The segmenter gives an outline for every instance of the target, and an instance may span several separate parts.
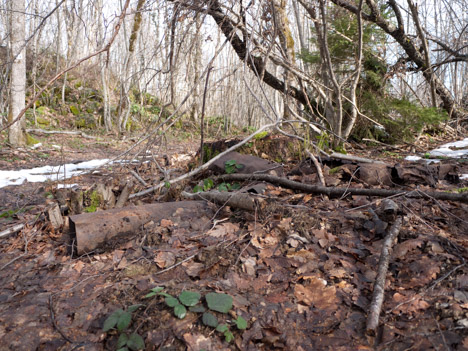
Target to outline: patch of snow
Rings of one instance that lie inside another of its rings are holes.
[[[468,179],[468,174],[462,174],[460,177],[460,179],[465,180],[463,179]]]
[[[415,156],[411,155],[406,157],[405,156],[405,160],[412,161],[417,161],[422,159],[423,158],[419,156]]]
[[[460,158],[468,155],[468,138],[464,138],[466,139],[445,144],[436,149],[429,152],[430,155],[435,156],[441,156],[455,158]],[[454,150],[450,149],[454,147]]]
[[[71,188],[79,186],[78,184],[57,184],[57,189],[63,189],[61,188],[71,189]]]
[[[0,188],[10,185],[22,185],[25,181],[32,182],[40,182],[62,180],[72,177],[101,166],[109,162],[109,159],[103,159],[99,160],[95,160],[87,161],[75,164],[68,164],[57,166],[50,166],[38,167],[31,169],[25,169],[17,171],[6,171],[0,170]]]
[[[30,147],[30,149],[34,150],[39,148],[42,147],[42,143],[38,142],[40,143],[37,143]]]

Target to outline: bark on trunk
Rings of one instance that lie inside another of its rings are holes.
[[[13,0],[11,3],[11,31],[10,35],[12,63],[11,68],[10,91],[10,103],[9,108],[8,121],[11,122],[19,115],[25,106],[26,70],[25,26],[25,0]],[[20,146],[25,144],[26,140],[24,131],[25,123],[25,118],[24,116],[9,127],[9,142],[14,146]]]

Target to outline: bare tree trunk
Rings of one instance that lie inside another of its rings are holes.
[[[351,86],[350,93],[351,107],[352,111],[351,114],[350,119],[345,127],[343,134],[343,138],[347,139],[351,132],[356,122],[358,114],[357,100],[356,95],[356,90],[359,82],[361,71],[362,66],[361,62],[362,60],[363,42],[363,35],[362,12],[362,8],[363,0],[359,0],[357,19],[358,41],[358,51],[356,54],[355,66],[354,79]]]
[[[99,55],[101,68],[100,71],[102,88],[103,100],[103,122],[107,132],[112,129],[112,121],[110,111],[110,107],[108,85],[107,81],[108,65],[108,61],[107,63],[108,55],[104,54]],[[104,44],[106,28],[104,27],[103,20],[103,0],[98,0],[95,5],[98,18],[98,26],[97,31],[99,38],[99,43],[98,48]]]
[[[289,27],[289,22],[286,11],[286,0],[274,0],[273,3],[274,8],[275,22],[277,29],[277,33],[282,51],[286,61],[290,66],[295,64],[294,42],[291,31]],[[283,95],[284,106],[283,107],[283,119],[289,119],[290,113],[289,109],[291,108],[290,97],[287,93],[291,82],[291,74],[289,69],[284,69],[284,83],[285,83]]]
[[[24,109],[25,105],[26,73],[26,58],[25,35],[25,0],[10,0],[11,10],[11,28],[10,39],[12,64],[11,65],[10,94],[10,100],[8,120],[11,123],[20,113]],[[11,145],[16,147],[26,144],[26,139],[24,130],[26,121],[24,116],[9,127],[9,141]]]
[[[130,100],[129,95],[131,84],[131,66],[132,66],[135,48],[142,20],[142,9],[145,4],[146,0],[138,0],[132,29],[129,40],[129,44],[127,56],[124,73],[124,78],[122,86],[121,106],[124,106],[121,111],[119,118],[119,132],[125,129],[130,111]]]
[[[417,7],[411,0],[407,0],[408,5],[411,11],[412,17],[419,37],[422,43],[422,47],[424,56],[425,65],[425,69],[430,77],[433,77],[433,72],[430,59],[429,53],[429,49],[427,40],[420,23]],[[434,80],[431,78],[429,82],[432,102],[432,107],[437,107],[436,89],[435,88]]]

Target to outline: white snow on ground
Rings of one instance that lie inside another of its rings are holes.
[[[461,158],[467,156],[468,158],[468,138],[458,141],[448,143],[441,146],[440,147],[429,152],[429,155],[434,156],[438,156],[454,158]],[[416,156],[410,155],[405,158],[405,160],[412,161],[417,161],[423,158]],[[468,174],[462,174],[459,179],[468,179]],[[426,162],[439,162],[439,160],[427,159]]]
[[[422,159],[422,157],[418,156],[410,155],[406,157],[405,160],[412,161],[417,161]]]
[[[33,182],[44,182],[48,180],[52,181],[63,180],[80,174],[95,168],[97,168],[109,162],[109,159],[102,159],[98,160],[87,161],[75,164],[68,164],[57,166],[47,166],[30,169],[25,169],[17,171],[6,171],[0,170],[0,188],[10,185],[21,185],[24,181]]]
[[[468,156],[468,138],[458,141],[445,144],[436,149],[429,152],[430,155],[435,156],[442,156],[456,158],[460,158],[464,156]]]

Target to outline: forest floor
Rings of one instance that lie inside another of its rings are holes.
[[[269,205],[252,211],[210,204],[204,212],[190,212],[180,215],[182,209],[156,222],[150,221],[116,244],[80,256],[76,255],[68,225],[56,228],[46,215],[53,204],[70,205],[70,189],[57,189],[57,181],[11,185],[0,189],[0,232],[17,224],[25,224],[21,230],[0,240],[0,350],[117,350],[123,334],[142,337],[148,350],[468,350],[468,207],[468,203],[404,196],[409,190],[452,192],[467,190],[468,180],[459,180],[458,174],[468,174],[467,159],[445,160],[430,170],[424,161],[413,163],[402,160],[409,148],[397,151],[380,146],[372,148],[355,146],[351,154],[382,160],[388,165],[371,169],[355,162],[324,160],[323,168],[327,186],[334,187],[400,189],[405,194],[391,198],[400,208],[390,217],[381,211],[382,198],[350,195],[337,198],[291,190],[273,183],[263,184],[260,199]],[[65,181],[86,195],[100,183],[110,188],[117,197],[128,183],[133,193],[146,188],[131,173],[136,173],[151,186],[160,182],[169,174],[171,178],[185,173],[193,164],[198,143],[171,138],[164,147],[154,146],[144,149],[142,162],[110,165]],[[4,147],[0,150],[0,171],[115,157],[134,144],[133,140],[117,142],[106,136],[100,140],[53,135],[37,150],[14,150]],[[183,291],[199,292],[203,298],[212,292],[228,294],[233,300],[228,313],[210,312],[230,330],[216,331],[201,312],[189,311],[183,319],[177,318],[170,302],[159,294],[146,298],[154,287],[165,288],[161,293],[177,297]],[[310,160],[300,160],[280,137],[255,141],[251,153],[268,159],[270,150],[283,151],[284,177],[300,183],[317,184],[316,170]],[[365,330],[384,239],[397,217],[402,219],[386,277],[384,299],[376,335]],[[127,205],[181,200],[181,191],[191,189],[209,178],[220,184],[212,170],[168,189],[132,199]],[[122,330],[103,330],[106,319],[118,309],[125,310],[113,315],[122,317]],[[138,349],[138,337],[125,345],[130,349]],[[239,315],[247,321],[246,328],[239,323]],[[64,218],[73,214],[69,206]],[[241,184],[252,186],[256,181]],[[429,146],[421,144],[421,151]]]

